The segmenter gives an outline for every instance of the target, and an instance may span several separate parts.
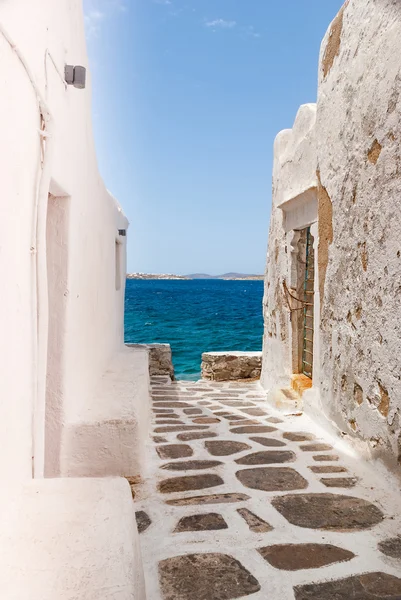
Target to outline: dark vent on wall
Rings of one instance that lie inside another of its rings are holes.
[[[120,236],[126,237],[126,229],[119,229],[118,232]]]

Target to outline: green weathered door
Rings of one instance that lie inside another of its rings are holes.
[[[313,371],[313,344],[314,322],[314,261],[313,238],[309,228],[307,229],[306,250],[306,260],[304,286],[304,314],[303,337],[302,370],[303,374],[312,379]]]

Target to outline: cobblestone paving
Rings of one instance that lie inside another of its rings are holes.
[[[153,430],[147,450],[147,472],[142,483],[135,486],[135,506],[139,529],[148,600],[228,600],[252,596],[256,600],[351,600],[401,600],[401,496],[396,484],[384,470],[379,472],[358,458],[346,442],[333,439],[304,415],[278,413],[267,404],[264,393],[258,383],[169,382],[164,378],[153,378]]]

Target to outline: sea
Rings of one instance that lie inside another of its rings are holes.
[[[125,303],[125,343],[167,343],[171,345],[176,378],[183,380],[198,380],[201,372],[201,356],[203,352],[220,351],[260,351],[262,347],[263,325],[262,307],[263,291],[263,281],[213,280],[127,280]]]

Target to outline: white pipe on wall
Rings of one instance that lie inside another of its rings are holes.
[[[32,316],[33,338],[33,370],[32,393],[32,442],[33,478],[44,477],[45,412],[48,328],[48,303],[46,249],[46,226],[48,197],[51,179],[51,168],[54,138],[53,121],[50,110],[37,84],[25,58],[4,28],[0,22],[0,33],[9,45],[22,65],[29,79],[37,99],[41,120],[40,140],[43,157],[41,164],[42,172],[34,202],[32,221],[31,246],[32,266]]]

